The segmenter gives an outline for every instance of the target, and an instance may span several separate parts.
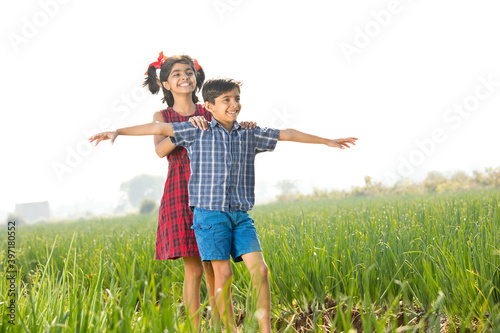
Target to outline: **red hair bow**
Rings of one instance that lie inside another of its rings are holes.
[[[200,65],[199,65],[197,60],[195,59],[193,59],[196,69],[196,71],[199,71],[200,67]]]
[[[157,69],[160,69],[163,63],[168,57],[163,55],[163,51],[159,53],[159,57],[158,57],[157,61],[153,62],[154,63],[149,64],[148,68],[149,70],[149,67],[153,66]],[[149,73],[146,71],[145,75],[147,75]]]
[[[158,59],[154,62],[150,64],[149,63],[148,70],[149,68],[149,67],[153,66],[157,69],[160,69],[162,64],[168,59],[168,57],[163,55],[163,50],[162,52],[160,52]],[[198,71],[200,70],[200,66],[197,60],[195,59],[193,59],[193,61],[195,65],[196,71]],[[145,75],[148,75],[148,72],[146,71]]]

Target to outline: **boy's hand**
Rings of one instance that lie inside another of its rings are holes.
[[[252,122],[242,121],[243,122],[239,122],[239,125],[244,129],[254,129],[257,125],[257,123],[256,122]]]
[[[348,138],[343,138],[331,140],[328,140],[327,144],[328,146],[337,148],[344,149],[345,147],[350,148],[349,144],[353,145],[357,144],[355,143],[358,139],[359,138],[350,137]]]
[[[97,134],[93,136],[88,139],[90,143],[91,142],[96,141],[95,145],[97,146],[98,143],[102,141],[110,139],[111,140],[111,144],[113,144],[118,135],[119,134],[115,131],[111,131],[113,132],[102,132]]]
[[[195,128],[203,129],[201,130],[207,130],[208,128],[208,121],[202,116],[194,116],[188,119]]]

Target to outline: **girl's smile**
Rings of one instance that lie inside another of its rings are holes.
[[[196,80],[195,73],[193,69],[190,65],[182,63],[176,63],[172,68],[171,72],[166,82],[163,82],[165,88],[173,93],[180,93],[182,94],[187,93],[191,93],[195,90],[196,84]]]

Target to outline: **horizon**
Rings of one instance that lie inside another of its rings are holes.
[[[384,184],[378,180],[366,175],[364,181],[364,185],[341,189],[331,188],[314,188],[310,191],[302,192],[300,187],[296,186],[297,180],[281,180],[292,184],[291,193],[284,193],[283,188],[279,192],[280,184],[276,183],[273,187],[273,195],[265,198],[256,196],[256,202],[254,207],[284,203],[289,201],[281,201],[280,196],[286,195],[290,195],[294,202],[306,202],[310,200],[319,200],[323,198],[315,198],[314,192],[319,191],[325,191],[331,194],[338,193],[348,195],[345,197],[329,199],[334,200],[356,197],[361,195],[354,192],[357,190],[369,189],[373,186],[381,186],[382,189],[386,189],[390,192],[381,194],[368,194],[367,197],[371,197],[391,195],[397,188],[410,184],[415,190],[424,185],[425,181],[431,176],[437,175],[443,177],[447,183],[451,181],[454,176],[465,174],[469,180],[477,180],[477,176],[476,172],[483,175],[488,171],[500,171],[500,166],[496,167],[487,167],[482,170],[472,170],[472,172],[468,172],[461,170],[450,171],[446,173],[435,171],[430,171],[425,178],[418,181],[412,181],[408,179],[392,185]],[[114,217],[132,214],[138,214],[139,207],[134,206],[127,200],[128,204],[125,208],[117,212],[118,207],[115,203],[109,202],[97,202],[90,200],[69,204],[61,204],[55,207],[51,207],[50,202],[46,201],[34,202],[16,203],[16,208],[18,205],[35,204],[43,204],[47,203],[51,216],[39,218],[31,220],[21,215],[20,217],[29,225],[33,225],[42,222],[67,222],[85,220],[100,217]],[[499,188],[482,186],[484,187],[469,189],[459,188],[458,191],[471,191],[492,189],[494,190]],[[14,214],[14,216],[20,216],[13,211],[8,212],[0,211],[0,218],[7,218],[7,215]],[[439,195],[445,195],[455,191],[446,190],[441,192],[435,192]],[[148,197],[157,203],[157,208],[162,196],[155,198]],[[259,188],[259,192],[263,193],[269,190],[264,188]],[[122,199],[127,195],[122,191]],[[367,184],[367,176],[371,184]],[[423,195],[434,192],[424,192]]]

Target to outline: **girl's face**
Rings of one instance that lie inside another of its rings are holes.
[[[191,94],[195,90],[196,86],[196,78],[195,73],[191,66],[187,64],[181,63],[177,63],[173,65],[173,66],[167,81],[163,82],[164,87],[169,90],[174,94]]]

